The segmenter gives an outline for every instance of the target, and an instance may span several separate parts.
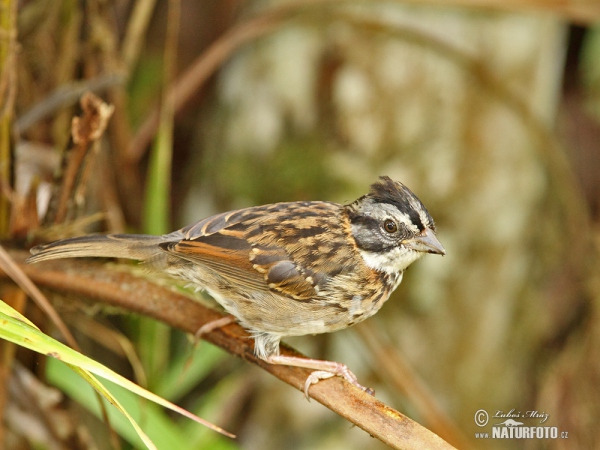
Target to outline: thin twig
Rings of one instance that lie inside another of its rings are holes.
[[[23,270],[40,286],[66,294],[82,296],[129,311],[153,317],[188,333],[194,333],[200,326],[222,317],[220,313],[174,291],[123,271],[111,270],[97,263],[63,260],[34,265],[23,265]],[[454,448],[432,432],[395,410],[338,377],[316,383],[310,390],[311,397],[393,448],[400,449],[450,449]],[[232,324],[204,335],[204,339],[256,365],[301,391],[310,370],[285,366],[271,365],[259,359],[254,355],[252,338],[238,325]],[[282,346],[282,354],[299,356],[297,352],[286,346]],[[26,255],[22,252],[14,257],[24,260]]]

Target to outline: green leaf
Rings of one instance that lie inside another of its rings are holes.
[[[159,235],[169,232],[171,177],[173,136],[173,110],[164,105],[161,112],[158,133],[151,151],[147,179],[147,184],[144,209],[144,232],[148,234]],[[140,318],[140,335],[138,340],[140,356],[146,370],[150,387],[154,385],[160,377],[164,367],[168,365],[171,330],[164,324],[145,318]]]
[[[126,416],[144,443],[150,448],[155,448],[136,423],[130,417],[114,396],[110,395],[106,388],[94,378],[93,373],[120,386],[140,396],[176,412],[227,436],[234,437],[233,435],[160,397],[146,390],[99,363],[87,357],[44,334],[32,323],[23,316],[0,300],[0,337],[21,346],[46,355],[51,356],[64,362],[70,366],[85,379],[102,395]]]
[[[179,428],[164,413],[157,405],[147,401],[124,389],[114,385],[104,386],[129,413],[133,419],[148,431],[148,435],[158,449],[166,449],[187,448],[186,440]],[[93,413],[97,417],[101,418],[102,414],[95,396],[88,383],[79,377],[64,364],[55,359],[49,359],[46,366],[46,376],[50,384],[58,387],[71,398]],[[108,411],[111,426],[127,441],[136,448],[143,448],[143,444],[136,433],[129,424],[129,419],[117,413],[111,407]]]
[[[151,152],[147,180],[147,187],[145,200],[144,233],[159,235],[169,232],[169,227],[168,219],[170,211],[169,204],[170,200],[173,134],[173,124],[172,117],[163,120],[161,115],[158,133]]]

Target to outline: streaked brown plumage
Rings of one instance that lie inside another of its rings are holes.
[[[150,263],[156,268],[189,281],[210,294],[255,337],[255,354],[269,362],[317,369],[306,382],[305,393],[310,384],[333,375],[339,375],[363,389],[345,365],[331,362],[279,356],[279,342],[283,337],[330,332],[345,328],[363,320],[377,312],[400,282],[405,268],[426,252],[444,254],[444,249],[436,238],[434,222],[424,206],[408,188],[383,176],[380,181],[371,186],[371,192],[348,205],[317,201],[272,204],[223,213],[207,218],[173,233],[161,236],[131,235],[90,236],[63,240],[33,248],[30,263],[57,258],[96,256],[137,259]]]

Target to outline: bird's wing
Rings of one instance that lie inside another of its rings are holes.
[[[180,231],[186,238],[161,244],[160,248],[173,255],[200,264],[213,270],[233,283],[255,290],[272,291],[300,301],[307,301],[316,296],[319,285],[326,281],[328,275],[314,270],[316,258],[327,258],[331,256],[318,253],[329,248],[325,243],[330,237],[330,227],[324,227],[319,223],[324,216],[334,223],[340,217],[333,217],[338,211],[338,205],[325,202],[303,202],[299,203],[282,203],[251,208],[219,214],[203,220]]]

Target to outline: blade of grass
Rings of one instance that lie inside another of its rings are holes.
[[[43,353],[39,347],[44,347],[43,342],[50,348],[54,344],[52,339],[44,335],[29,321],[3,302],[1,309],[9,313],[0,312],[0,336],[6,340],[15,344]],[[156,450],[156,447],[148,437],[120,404],[93,375],[89,372],[76,365],[65,363],[70,368],[86,381],[94,390],[107,400],[125,416],[133,427],[144,445],[151,450]],[[61,352],[55,351],[46,354],[57,357]],[[99,406],[97,402],[95,404]]]
[[[166,91],[173,75],[177,53],[177,43],[179,32],[180,12],[180,0],[170,0],[167,17],[167,30],[164,55],[164,71],[162,104],[160,116],[160,127],[150,158],[144,214],[144,231],[149,234],[165,234],[169,229],[169,200],[171,189],[171,168],[173,157],[173,132],[174,110],[172,102],[167,98]],[[146,319],[140,319],[139,340],[140,355],[146,369],[151,387],[160,379],[163,368],[168,366],[169,350],[171,331],[166,325]]]
[[[151,439],[146,435],[138,424],[128,412],[114,396],[110,392],[104,385],[89,372],[77,366],[69,364],[65,365],[80,376],[82,380],[83,380],[98,393],[112,404],[127,420],[134,429],[137,435],[145,447],[151,450],[158,450],[158,449]],[[112,411],[109,408],[108,411]],[[101,413],[99,409],[98,413]]]
[[[170,197],[174,116],[174,102],[167,94],[169,85],[173,77],[177,55],[177,44],[179,32],[180,16],[180,0],[168,0],[167,30],[164,54],[164,61],[163,88],[158,135],[153,147],[150,161],[145,206],[145,216],[144,231],[149,234],[162,234],[168,232],[169,225],[168,221],[170,209],[169,207]]]
[[[134,5],[123,41],[122,52],[123,60],[130,74],[137,62],[144,40],[145,35],[156,4],[156,0],[137,0]]]
[[[0,49],[0,237],[7,237],[9,231],[10,209],[10,202],[8,194],[10,186],[12,162],[11,157],[11,131],[13,116],[14,98],[16,89],[15,82],[15,69],[16,65],[14,60],[16,51],[15,41],[17,32],[16,23],[17,0],[1,0],[0,5]]]
[[[55,309],[45,296],[14,261],[0,244],[0,269],[10,276],[10,278],[41,308],[54,324],[70,347],[78,351],[80,350],[77,342]],[[98,394],[96,399],[100,402],[100,406],[104,411],[106,417],[105,405],[101,401],[100,394]],[[116,439],[115,435],[111,433],[110,440]]]
[[[92,373],[112,382],[140,396],[169,409],[228,436],[233,437],[233,435],[160,397],[146,390],[99,363],[55,340],[41,332],[34,324],[0,300],[0,337],[21,346],[45,355],[51,356],[77,368]],[[118,402],[110,400],[113,397],[109,397],[110,402],[116,406]],[[86,379],[90,377],[91,375],[86,375]]]
[[[172,158],[174,111],[173,102],[167,97],[167,87],[172,79],[176,61],[180,19],[180,0],[168,0],[167,29],[164,54],[164,73],[162,102],[158,135],[153,147],[150,162],[147,184],[144,221],[144,231],[149,234],[164,234],[169,230],[170,202],[170,193]],[[145,365],[150,386],[154,385],[161,376],[163,368],[168,366],[168,361],[171,331],[166,325],[146,319],[141,319],[139,340],[140,356]]]
[[[156,447],[160,449],[177,448],[187,448],[186,443],[177,426],[163,414],[161,410],[151,403],[143,400],[128,392],[115,386],[104,386],[119,402],[135,421],[148,430],[148,435]],[[86,380],[78,376],[63,363],[55,359],[49,359],[46,368],[46,375],[48,382],[57,387],[75,401],[91,412],[97,417],[101,417],[101,413],[92,390]],[[114,409],[110,407],[109,412],[110,422],[119,435],[136,448],[143,448],[143,443],[137,433],[131,426],[128,419],[124,416],[116,413]]]

